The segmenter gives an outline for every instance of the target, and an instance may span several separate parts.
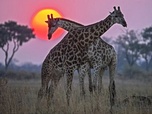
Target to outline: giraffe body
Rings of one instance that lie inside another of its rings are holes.
[[[68,31],[72,30],[73,28],[82,27],[83,25],[73,21],[67,19],[61,18],[55,18],[51,19],[51,22],[53,26],[50,27],[51,34],[52,34],[56,31],[58,27],[60,27]],[[85,85],[83,83],[83,82],[85,75],[88,75],[89,83],[89,91],[92,92],[92,83],[91,74],[90,65],[88,62],[82,65],[80,65],[80,67],[76,70],[78,70],[79,76],[80,85]],[[84,92],[84,87],[82,87],[80,86],[80,94],[83,95],[84,95],[85,91]]]

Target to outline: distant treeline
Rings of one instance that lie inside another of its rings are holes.
[[[22,65],[19,65],[21,66],[11,63],[10,66],[8,68],[7,72],[5,72],[5,67],[4,65],[0,63],[0,77],[4,77],[15,80],[23,80],[36,79],[40,79],[41,65],[37,65],[30,63],[26,63]]]
[[[26,63],[22,65],[16,65],[15,63],[11,63],[9,67],[8,66],[8,70],[18,71],[22,71],[33,72],[40,73],[41,71],[41,65],[38,65],[30,63]],[[5,67],[1,62],[0,64],[0,70],[4,70],[4,66]]]
[[[16,63],[11,63],[9,67],[8,68],[6,75],[5,72],[5,67],[1,62],[0,65],[0,77],[6,76],[4,77],[14,80],[29,80],[33,79],[40,80],[41,74],[41,65],[38,65],[30,63],[26,63],[22,65],[19,65],[21,66],[14,64]],[[147,72],[146,69],[145,71],[146,66],[144,62],[145,61],[141,61],[137,64],[136,64],[132,67],[129,66],[126,61],[124,63],[123,59],[119,59],[118,57],[119,61],[117,67],[117,71],[116,75],[121,78],[126,78],[144,80],[142,79],[149,81],[152,79],[152,72],[151,70]],[[105,75],[109,75],[107,73],[109,72],[106,72]],[[78,75],[77,72],[76,73],[75,71],[76,75]],[[123,58],[123,54],[121,57]],[[123,64],[120,64],[121,63]],[[152,69],[152,66],[151,67]],[[93,70],[92,71],[93,73]]]

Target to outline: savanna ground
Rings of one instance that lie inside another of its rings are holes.
[[[61,79],[60,83],[57,90],[56,90],[52,105],[51,105],[49,110],[49,114],[102,114],[109,114],[110,105],[109,102],[109,95],[108,86],[109,82],[108,77],[104,76],[103,80],[103,84],[104,88],[101,95],[98,97],[95,95],[91,95],[88,90],[88,85],[87,76],[85,82],[86,96],[85,100],[80,99],[80,95],[78,79],[75,79],[72,86],[72,94],[70,103],[70,107],[66,105],[66,87],[65,78]],[[7,85],[3,87],[1,85],[0,92],[0,114],[34,114],[36,109],[35,105],[37,100],[37,93],[40,87],[40,80],[38,81],[33,80],[25,81],[17,81],[9,80]],[[117,106],[114,107],[113,112],[115,114],[152,114],[152,105],[147,104],[137,105],[140,102],[136,101],[132,101],[137,103],[136,105],[129,102],[128,104],[123,104],[123,106],[120,102],[124,100],[126,98],[134,95],[137,96],[152,96],[152,85],[151,81],[134,80],[122,79],[121,79],[117,77],[115,79],[116,83],[117,99]],[[41,103],[39,105],[41,106],[40,113],[45,114],[46,114],[47,110],[46,100],[44,98]]]

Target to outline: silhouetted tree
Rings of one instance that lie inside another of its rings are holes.
[[[142,57],[145,61],[146,65],[146,70],[148,71],[150,66],[152,63],[152,27],[150,27],[143,29],[143,31],[141,33],[141,34],[143,38],[142,40],[143,40],[141,44],[140,45],[140,53]]]
[[[126,33],[118,37],[115,42],[120,47],[123,54],[125,54],[125,58],[130,67],[132,67],[136,62],[140,56],[139,49],[139,37],[135,31],[133,30],[128,31],[127,29]],[[119,50],[120,52],[120,49]]]
[[[3,51],[5,54],[5,69],[6,71],[10,63],[13,58],[15,53],[18,51],[19,47],[23,45],[23,43],[25,43],[29,41],[30,39],[35,38],[35,35],[33,34],[33,30],[29,28],[28,27],[28,26],[21,25],[17,24],[18,23],[13,21],[10,21],[6,22],[4,24],[0,24],[0,47]],[[9,57],[10,50],[12,50],[12,52]],[[10,49],[11,48],[13,49]]]

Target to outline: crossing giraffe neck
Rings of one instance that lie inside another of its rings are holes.
[[[113,23],[110,15],[109,16],[105,18],[105,19],[98,22],[94,24],[87,26],[83,28],[85,33],[90,33],[87,35],[92,36],[96,38],[97,36],[98,38],[106,32],[111,26],[115,24],[114,21]]]
[[[74,42],[78,42],[77,45],[78,47],[79,45],[79,48],[85,49],[85,48],[90,46],[90,44],[94,42],[94,41],[99,39],[101,35],[103,35],[111,26],[115,24],[115,23],[112,22],[111,16],[108,16],[108,17],[101,21],[91,25],[83,27],[76,28],[72,30],[69,34],[72,34],[70,35],[74,34],[75,37],[72,39],[76,41]]]
[[[74,28],[78,27],[82,27],[83,25],[78,23],[64,18],[60,18],[58,24],[58,26],[68,31],[72,30]]]

